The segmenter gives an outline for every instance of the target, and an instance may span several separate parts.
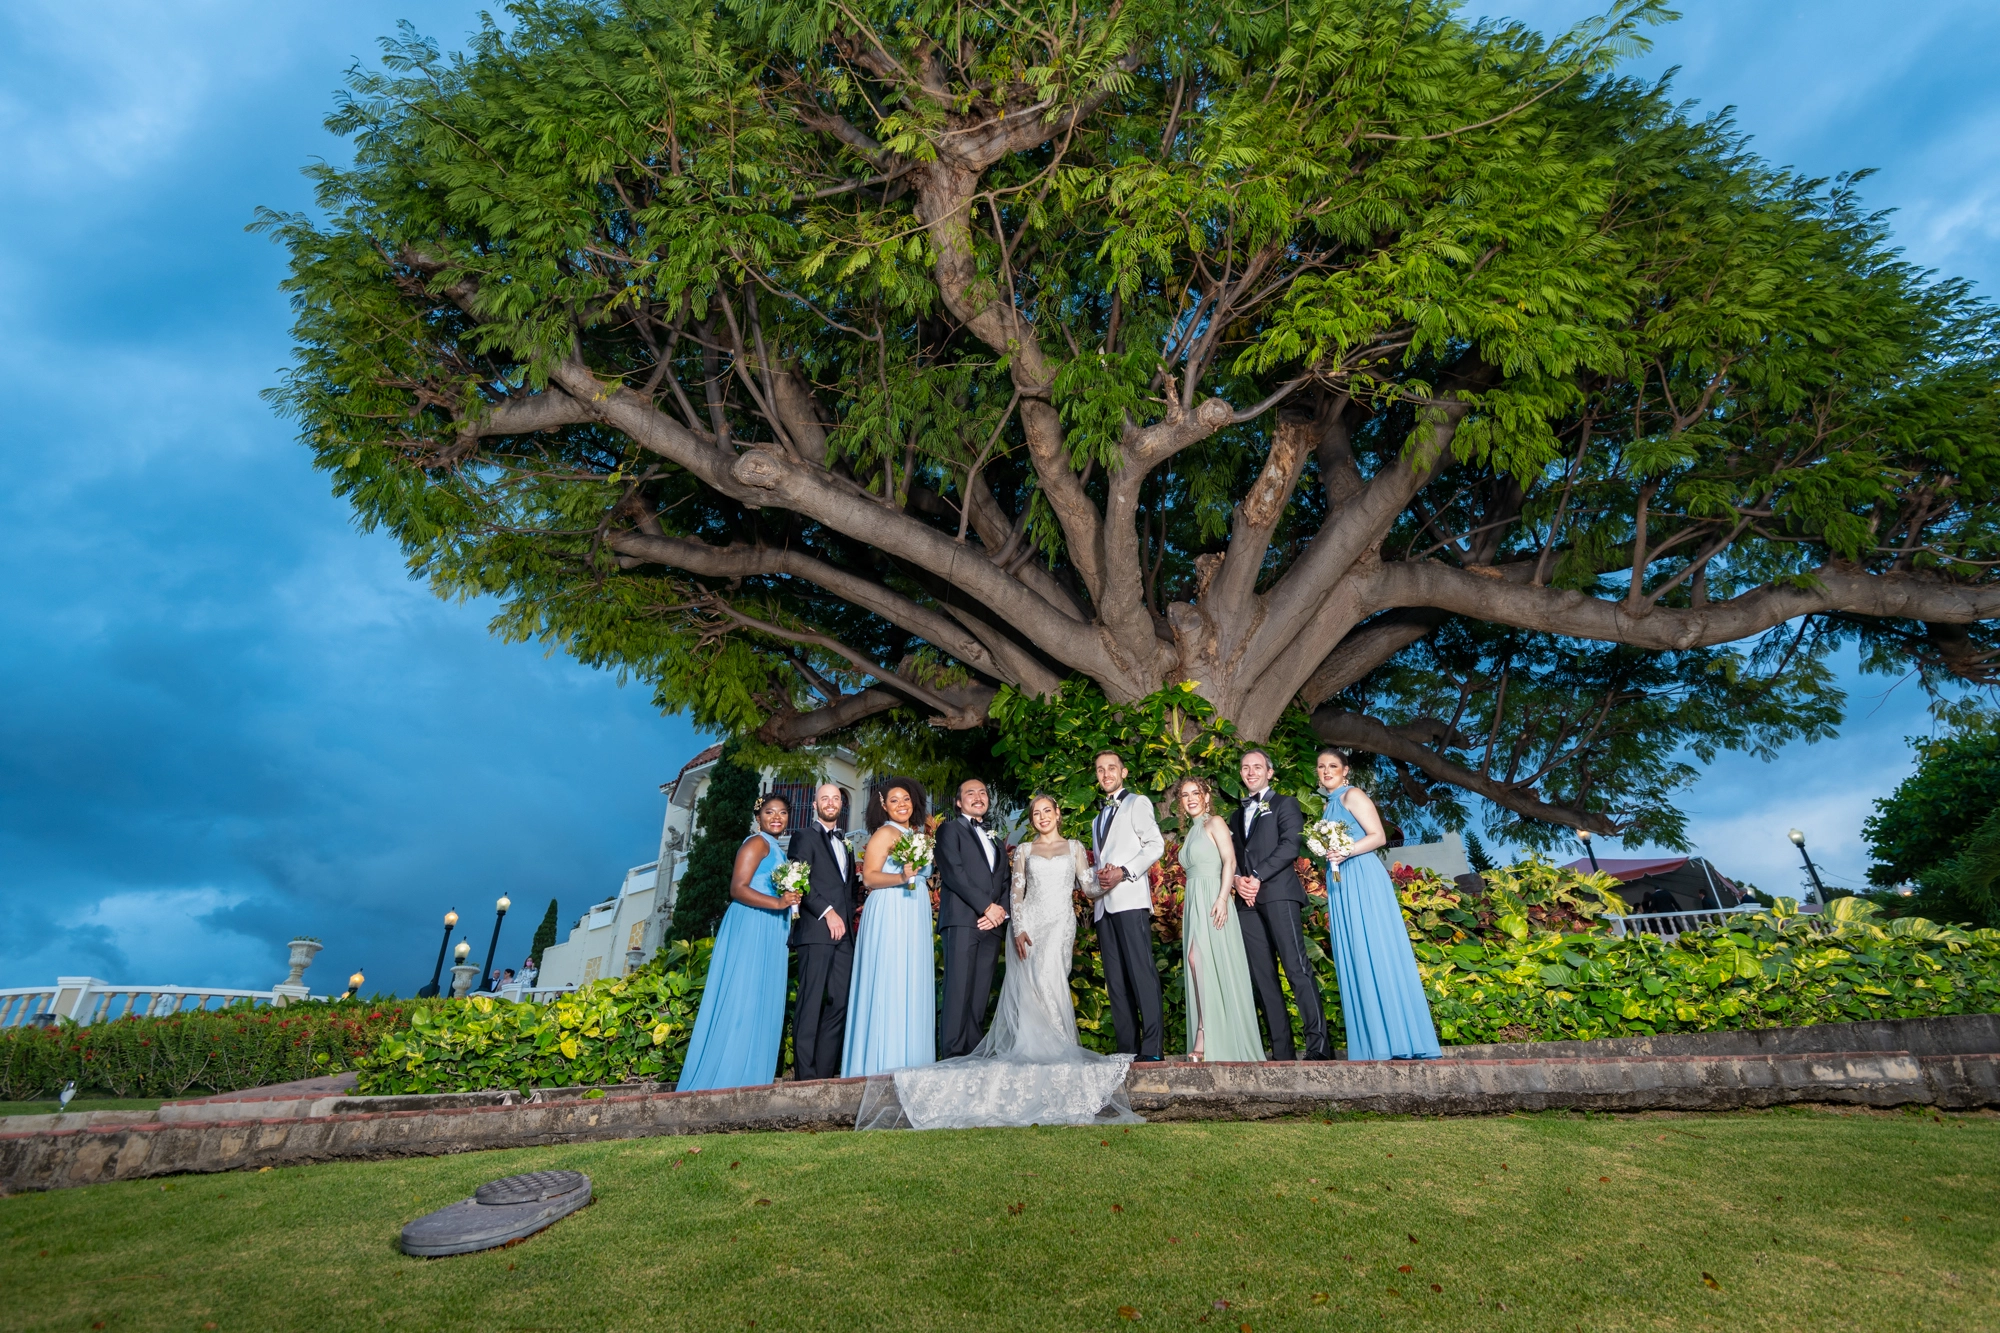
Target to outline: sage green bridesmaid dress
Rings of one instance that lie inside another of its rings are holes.
[[[1186,876],[1183,916],[1184,976],[1187,999],[1188,1052],[1193,1055],[1199,1032],[1204,1062],[1261,1062],[1265,1057],[1234,894],[1226,893],[1222,879],[1223,857],[1202,824],[1190,829],[1180,853]],[[1229,901],[1224,926],[1216,929],[1209,914],[1219,894]]]

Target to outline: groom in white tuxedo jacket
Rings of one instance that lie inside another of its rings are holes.
[[[1149,871],[1163,854],[1164,844],[1150,799],[1125,790],[1126,766],[1117,752],[1105,751],[1094,757],[1095,773],[1106,800],[1092,821],[1098,894],[1092,918],[1098,934],[1118,1051],[1135,1054],[1139,1061],[1159,1061],[1163,1053],[1162,992],[1152,950],[1152,906]]]

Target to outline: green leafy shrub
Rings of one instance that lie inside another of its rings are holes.
[[[597,981],[544,1003],[508,1003],[483,994],[414,1009],[407,1025],[386,1033],[356,1061],[360,1093],[426,1093],[485,1089],[575,1086],[642,1081],[674,1082],[685,1059],[713,947],[712,939],[673,942],[656,960],[628,976]]]
[[[346,1070],[376,1045],[384,1033],[407,1022],[412,1006],[406,1003],[353,1000],[254,1008],[246,1001],[220,1009],[153,1018],[129,1017],[83,1027],[66,1022],[52,1028],[17,1028],[0,1031],[0,1100],[47,1099],[73,1079],[81,1093],[100,1092],[119,1097],[171,1098],[206,1095],[274,1084]]]
[[[1414,945],[1441,1040],[1447,1045],[1526,1040],[1580,1039],[1920,1017],[2000,1011],[2000,930],[1965,931],[1916,918],[1881,921],[1873,904],[1850,897],[1835,901],[1820,918],[1799,917],[1786,899],[1774,911],[1736,916],[1728,929],[1685,933],[1670,943],[1646,934],[1531,932],[1524,938],[1474,939],[1448,946],[1420,938]]]

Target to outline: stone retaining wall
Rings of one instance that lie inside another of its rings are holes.
[[[1875,1106],[1922,1105],[1955,1110],[2000,1107],[2000,1024],[1984,1015],[1975,1020],[1923,1020],[1907,1024],[1854,1024],[1756,1034],[1714,1034],[1724,1046],[1762,1036],[1764,1051],[1679,1052],[1607,1050],[1630,1042],[1543,1044],[1535,1058],[1460,1055],[1438,1061],[1217,1064],[1171,1063],[1134,1067],[1127,1084],[1134,1109],[1151,1120],[1254,1119],[1351,1111],[1429,1115],[1472,1115],[1555,1109],[1723,1111],[1805,1102]],[[310,1084],[169,1104],[155,1111],[12,1118],[0,1130],[0,1191],[34,1190],[162,1175],[679,1134],[784,1130],[846,1130],[854,1125],[864,1081],[851,1078],[686,1094],[635,1086],[588,1093],[575,1089],[368,1098]]]

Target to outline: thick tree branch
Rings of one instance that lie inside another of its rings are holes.
[[[1489,578],[1434,562],[1382,564],[1370,577],[1369,599],[1380,606],[1424,606],[1525,629],[1667,651],[1738,641],[1800,616],[1836,611],[1876,618],[1964,624],[2000,616],[2000,583],[1967,586],[1925,573],[1869,573],[1831,563],[1815,571],[1816,588],[1765,586],[1696,609],[1649,607],[1636,614],[1621,601],[1612,602],[1575,591],[1534,587],[1511,578]],[[1528,577],[1533,567],[1523,564],[1518,573]]]
[[[1622,826],[1605,815],[1555,805],[1541,799],[1531,786],[1502,782],[1460,766],[1415,739],[1398,733],[1374,718],[1325,705],[1314,712],[1312,722],[1314,733],[1326,744],[1351,746],[1411,765],[1435,779],[1458,786],[1528,818],[1605,835],[1617,835]]]

